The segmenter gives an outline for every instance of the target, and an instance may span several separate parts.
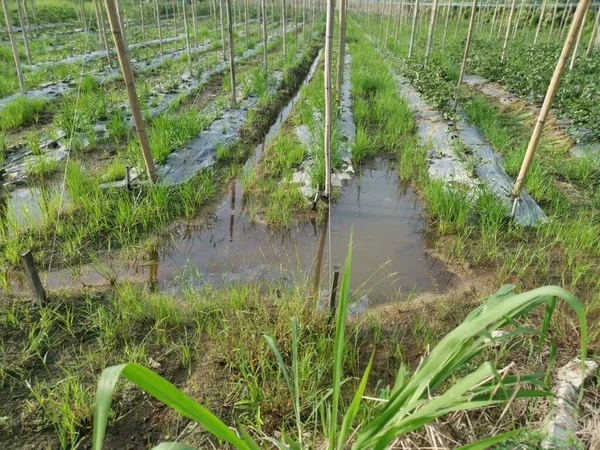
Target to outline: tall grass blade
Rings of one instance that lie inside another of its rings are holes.
[[[478,441],[461,446],[456,448],[455,450],[484,450],[495,444],[502,443],[504,442],[518,433],[518,429],[510,432],[503,433],[485,438]]]

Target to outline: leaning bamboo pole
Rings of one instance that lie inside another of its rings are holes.
[[[560,0],[555,0],[555,2],[553,8],[552,16],[551,21],[551,25],[548,37],[548,42],[551,42],[557,13],[558,5],[558,1]]]
[[[470,46],[473,26],[475,18],[477,7],[477,0],[473,0],[470,16],[468,29],[467,36],[464,49],[462,62],[457,85],[460,87],[463,79],[466,67],[466,63]]]
[[[401,0],[398,7],[397,19],[395,35],[394,44],[394,52],[397,52],[398,41],[399,35],[402,25],[402,16],[403,0]]]
[[[221,34],[222,54],[222,60],[225,61],[226,59],[226,51],[225,34],[224,30],[223,9],[223,1],[225,0],[218,0],[219,2],[220,25]]]
[[[346,16],[347,0],[339,0],[339,27],[338,50],[338,54],[336,80],[336,95],[339,102],[340,97],[341,89],[343,78],[344,66],[345,48],[346,26]]]
[[[503,29],[504,19],[506,12],[508,8],[507,7],[511,0],[506,0],[503,5],[501,11],[498,27],[497,32],[497,39],[499,39],[501,35]]]
[[[8,33],[14,60],[15,66],[20,87],[22,93],[26,93],[26,88],[22,71],[21,63],[15,38],[14,34],[14,30],[11,19],[8,5],[7,0],[2,0],[4,14]]]
[[[29,44],[28,34],[23,19],[21,0],[17,0],[17,7],[18,17],[22,33],[26,56],[28,64],[32,64],[31,54]]]
[[[546,8],[547,0],[543,0],[542,6],[541,7],[540,16],[538,22],[534,39],[533,43],[534,47],[537,43],[539,36],[539,35],[543,22],[545,10]]]
[[[461,0],[460,3],[459,9],[457,13],[457,19],[454,37],[456,37],[458,34],[459,26],[462,19],[463,1]]]
[[[504,62],[506,54],[508,41],[510,35],[512,18],[514,13],[515,6],[516,0],[512,0],[511,6],[509,14],[507,21],[506,30],[503,46],[501,57],[501,61]]]
[[[196,0],[191,0],[190,7],[191,5],[192,15],[192,28],[194,36],[194,42],[196,48],[198,45],[198,41],[197,20],[197,5]]]
[[[174,31],[174,37],[177,37],[179,33],[178,32],[178,25],[180,13],[179,5],[179,1],[177,0],[171,0],[171,5],[173,13]]]
[[[409,45],[408,56],[409,60],[412,56],[416,29],[418,11],[419,1],[419,0],[415,0],[415,2],[413,8],[413,16],[411,34]]]
[[[533,132],[528,145],[525,156],[512,192],[512,196],[514,199],[512,214],[514,216],[522,187],[525,181],[541,136],[546,121],[549,113],[568,59],[574,44],[575,39],[583,25],[583,19],[587,12],[591,0],[580,0],[578,5],[569,31],[551,80]]]
[[[144,15],[144,0],[140,0],[140,12],[141,24],[142,38],[145,42],[146,38],[145,20]],[[98,19],[98,25],[100,28],[100,22]],[[96,0],[94,0],[95,5],[96,4]]]
[[[162,31],[161,28],[160,11],[159,9],[158,0],[154,0],[155,11],[157,24],[158,33],[159,41],[160,53],[162,56],[163,52]]]
[[[232,19],[231,2],[233,0],[226,0],[227,15],[228,25],[229,47],[229,59],[230,77],[231,83],[232,103],[232,107],[235,107],[237,103],[236,85],[235,72],[235,59],[234,61],[235,54],[234,50],[233,29]]]
[[[116,6],[114,0],[105,0],[106,9],[119,60],[121,67],[135,126],[145,162],[147,172],[150,179],[154,184],[157,180],[157,177],[148,138],[139,104],[135,86],[134,76],[124,35],[123,35],[117,7]]]
[[[331,65],[333,46],[334,22],[334,11],[335,7],[334,0],[327,0],[326,27],[325,49],[324,62],[324,82],[325,104],[325,127],[324,134],[325,168],[325,186],[324,195],[329,198],[331,191],[331,144],[332,122],[332,86]]]
[[[424,65],[427,66],[428,64],[430,54],[432,45],[433,38],[433,34],[435,26],[437,11],[437,0],[433,0],[430,23],[429,28],[426,49],[424,59]]]
[[[573,70],[575,63],[576,58],[582,37],[583,31],[587,17],[588,12],[590,3],[588,1],[588,5],[584,13],[581,27],[580,27],[578,32],[577,37],[571,58],[570,64],[569,66],[569,70]]]
[[[287,28],[286,19],[286,0],[282,0],[281,22],[282,22],[283,44],[283,51],[284,63],[287,62],[287,36],[286,38],[287,33],[286,26]]]
[[[500,0],[496,0],[496,5],[494,11],[492,22],[489,35],[488,38],[491,39],[494,31],[497,17],[499,9]]]
[[[245,38],[246,48],[248,51],[249,47],[249,20],[248,1],[250,0],[244,0],[244,7],[245,27]]]
[[[562,39],[562,36],[567,25],[568,20],[571,15],[571,12],[573,8],[573,5],[569,0],[567,8],[567,11],[565,15],[565,20],[560,30],[558,40]]]
[[[524,4],[524,0],[521,0],[521,1],[518,14],[515,23],[513,30],[513,39],[517,37],[516,36],[519,26],[521,19]]]

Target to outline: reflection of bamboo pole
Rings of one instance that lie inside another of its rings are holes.
[[[477,8],[477,0],[473,0],[473,2],[470,16],[467,37],[464,50],[458,82],[458,86],[461,86],[465,71],[467,58],[471,40],[472,32],[473,25]]]
[[[504,38],[503,48],[501,56],[501,61],[504,62],[506,54],[508,40],[509,38],[512,19],[514,12],[514,11],[516,0],[512,0],[510,12],[507,21],[505,39]]]
[[[556,66],[551,80],[541,109],[533,132],[529,142],[525,156],[512,192],[512,195],[515,200],[513,207],[512,215],[514,215],[518,199],[529,169],[532,163],[535,152],[540,139],[543,128],[546,121],[561,78],[563,73],[576,36],[583,25],[583,19],[590,4],[590,0],[580,0],[560,56]]]
[[[119,60],[121,67],[135,126],[142,150],[149,178],[154,183],[157,179],[153,160],[149,145],[148,137],[146,133],[136,91],[134,77],[124,37],[122,31],[117,8],[113,0],[105,0],[105,3],[111,29],[117,50]]]
[[[573,51],[569,67],[569,71],[573,69],[580,44],[584,27],[585,27],[585,24],[589,8],[590,3],[588,1],[588,4],[583,16],[582,24],[581,25],[578,32],[577,37]]]
[[[235,108],[237,103],[236,86],[235,72],[234,49],[233,32],[232,23],[231,0],[226,0],[227,16],[228,24],[229,46],[229,57],[230,77],[231,81],[232,101],[232,107]]]
[[[426,49],[424,59],[424,63],[427,67],[431,50],[434,30],[435,26],[437,11],[437,0],[433,0],[430,24],[428,34]]]
[[[324,145],[325,155],[325,196],[329,197],[331,192],[331,148],[332,114],[332,100],[331,89],[332,91],[331,68],[332,51],[334,28],[334,11],[335,7],[334,0],[327,0],[326,32],[325,47],[324,76],[325,100],[325,137]]]
[[[2,0],[3,7],[6,24],[13,55],[15,66],[20,87],[22,93],[26,93],[26,88],[22,71],[20,59],[17,47],[15,40],[14,31],[12,23],[10,16],[7,0]]]
[[[346,26],[346,8],[347,0],[339,0],[339,28],[338,51],[337,69],[336,84],[336,94],[339,102],[341,89],[343,78],[344,66],[345,48]]]
[[[326,239],[327,235],[329,215],[325,213],[320,229],[318,245],[317,254],[314,261],[313,270],[313,296],[318,300],[319,291],[322,269],[324,252]]]
[[[414,44],[415,35],[417,19],[418,12],[419,0],[415,0],[415,3],[413,7],[413,17],[411,34],[408,53],[408,58],[411,58]]]

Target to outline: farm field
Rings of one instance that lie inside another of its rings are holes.
[[[600,5],[590,0],[499,1],[241,0],[3,0],[0,57],[0,391],[0,443],[6,449],[385,449],[483,449],[600,448],[600,108]]]

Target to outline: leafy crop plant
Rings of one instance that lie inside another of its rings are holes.
[[[538,352],[547,338],[551,319],[558,299],[564,300],[577,314],[581,335],[581,355],[584,362],[587,349],[587,324],[583,306],[575,296],[560,287],[548,286],[517,294],[511,285],[504,286],[468,315],[464,321],[440,341],[412,374],[403,364],[397,372],[395,383],[385,398],[381,398],[372,416],[359,423],[355,423],[367,384],[372,358],[350,403],[343,415],[340,406],[343,381],[343,352],[348,308],[350,297],[350,278],[352,255],[352,238],[346,258],[335,327],[332,385],[316,408],[328,407],[323,424],[323,432],[329,449],[386,449],[399,437],[420,428],[449,413],[509,403],[513,399],[550,396],[546,381],[552,365],[550,361],[547,373],[509,374],[510,366],[499,369],[485,359],[485,352],[520,336],[531,336],[539,339]],[[280,439],[265,436],[254,438],[242,427],[236,432],[213,414],[159,375],[141,365],[132,363],[113,366],[105,369],[100,378],[96,398],[93,439],[93,450],[101,450],[104,440],[112,396],[119,377],[123,376],[182,415],[197,422],[207,431],[237,449],[258,450],[266,441],[281,449],[300,449],[309,447],[302,441],[304,426],[299,411],[298,322],[292,317],[291,369],[287,365],[272,338],[265,336],[290,391],[298,434],[295,438],[284,433]],[[483,449],[507,439],[519,431],[514,430],[485,438],[459,448],[463,450]],[[520,320],[541,304],[545,306],[544,320],[539,331],[521,324]],[[191,450],[190,446],[177,442],[164,442],[153,448],[163,450]],[[491,333],[502,328],[510,328],[511,332],[495,337]]]

